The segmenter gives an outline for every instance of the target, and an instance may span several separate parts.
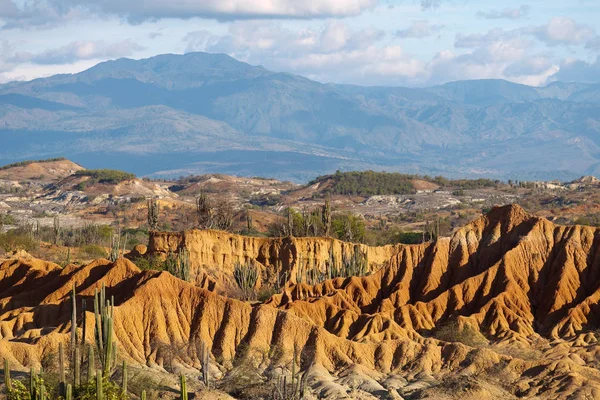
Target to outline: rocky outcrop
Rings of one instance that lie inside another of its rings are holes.
[[[290,282],[296,282],[297,270],[316,267],[324,273],[329,262],[339,265],[351,258],[358,252],[365,255],[369,265],[368,272],[373,272],[383,267],[403,247],[399,245],[394,246],[372,247],[360,244],[349,243],[330,238],[264,238],[243,236],[215,230],[193,230],[181,232],[150,232],[149,244],[146,256],[158,256],[165,259],[170,252],[174,253],[185,247],[190,254],[193,274],[207,273],[211,278],[222,283],[231,283],[235,263],[253,263],[261,269],[261,282],[274,283],[283,276],[287,276]]]

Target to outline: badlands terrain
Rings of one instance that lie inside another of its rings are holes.
[[[117,361],[109,373],[114,381],[122,380],[121,361],[127,361],[130,398],[141,398],[143,389],[149,398],[179,398],[179,376],[185,376],[191,399],[512,399],[600,399],[600,260],[596,202],[598,181],[589,176],[572,182],[503,182],[449,181],[442,178],[394,176],[390,187],[385,176],[368,177],[381,185],[373,192],[355,175],[333,174],[303,185],[263,178],[243,178],[218,175],[182,178],[176,181],[148,181],[122,172],[88,170],[65,159],[5,167],[1,180],[2,245],[6,254],[0,259],[0,358],[9,362],[12,379],[28,381],[30,369],[41,370],[46,383],[56,382],[59,346],[71,346],[73,331],[82,343],[95,344],[93,306],[95,294],[105,288],[107,299],[113,299],[112,317]],[[202,198],[211,200],[211,216],[228,212],[226,230],[213,229],[221,220],[202,225]],[[328,205],[333,209],[328,235],[307,216]],[[240,285],[239,274],[250,271],[257,273],[249,286]],[[73,313],[72,290],[78,304],[88,304]],[[348,224],[336,231],[336,220]]]

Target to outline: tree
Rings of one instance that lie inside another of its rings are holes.
[[[360,216],[349,213],[341,213],[333,215],[332,225],[333,232],[338,239],[353,242],[362,242],[364,239],[366,230],[364,221]]]
[[[201,191],[199,196],[196,198],[196,202],[198,219],[198,224],[200,228],[211,229],[213,225],[213,214],[214,212],[208,197],[204,191]]]

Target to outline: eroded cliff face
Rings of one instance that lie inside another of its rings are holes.
[[[326,273],[327,265],[332,263],[339,267],[358,252],[365,255],[368,262],[368,272],[372,273],[386,265],[402,246],[394,246],[372,247],[360,244],[349,243],[329,238],[262,238],[242,236],[214,230],[193,230],[182,232],[150,232],[147,256],[158,256],[165,258],[171,252],[175,253],[184,247],[189,251],[193,276],[205,274],[219,283],[231,283],[235,263],[253,263],[261,269],[261,277],[258,286],[265,282],[273,284],[287,277],[289,282],[296,282],[299,270],[318,268],[322,273]]]
[[[421,379],[425,376],[439,382],[473,376],[493,383],[495,398],[510,396],[537,398],[595,398],[600,395],[600,373],[598,369],[600,312],[600,232],[595,228],[579,226],[564,227],[530,215],[517,206],[498,208],[457,231],[452,237],[421,245],[374,248],[358,247],[367,254],[372,272],[369,276],[331,279],[315,285],[289,283],[281,292],[262,304],[252,304],[225,297],[212,289],[181,281],[165,272],[141,271],[129,260],[98,260],[85,266],[64,267],[21,256],[0,264],[0,356],[24,366],[38,365],[43,356],[55,351],[58,343],[69,339],[71,309],[69,296],[73,283],[80,299],[87,299],[90,305],[95,290],[105,283],[109,296],[115,296],[115,330],[119,350],[133,362],[159,369],[166,361],[170,348],[184,349],[180,356],[181,364],[199,367],[199,342],[207,343],[216,368],[215,377],[223,375],[251,352],[256,370],[261,374],[290,364],[294,345],[301,351],[302,368],[317,371],[322,383],[324,374],[336,374],[345,383],[344,373],[360,367],[363,375],[377,376],[377,385],[393,379]],[[257,261],[266,280],[286,269],[293,276],[301,258],[323,262],[355,253],[355,245],[328,239],[275,239],[249,238],[213,231],[195,231],[178,234],[155,233],[150,240],[149,253],[165,255],[185,245],[197,271],[217,277],[230,274],[235,262]],[[435,330],[451,322],[470,327],[484,334],[491,344],[474,348],[458,343],[443,342],[432,337]],[[507,353],[506,346],[517,346],[518,353]],[[94,316],[89,311],[85,316],[90,327]]]

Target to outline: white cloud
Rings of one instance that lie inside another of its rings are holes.
[[[540,40],[550,46],[565,45],[580,45],[595,36],[595,31],[588,26],[579,24],[571,18],[565,17],[554,17],[545,25],[533,28],[526,28],[524,31],[532,34]]]
[[[155,20],[165,18],[176,18],[187,19],[195,17],[215,18],[221,20],[228,20],[262,18],[295,18],[299,19],[354,16],[374,7],[379,0],[307,0],[301,1],[291,0],[142,0],[27,0],[16,14],[3,15],[15,19],[10,23],[15,24],[20,20],[29,19],[31,14],[45,14],[52,19],[68,14],[74,10],[83,10],[94,13],[116,15],[127,18],[132,22],[137,23],[148,20]],[[0,7],[5,3],[7,9],[13,0],[0,0]]]
[[[37,65],[58,65],[71,64],[85,60],[101,60],[134,55],[135,52],[144,48],[129,39],[114,43],[106,43],[102,41],[74,41],[62,47],[38,53],[34,53],[14,50],[14,46],[5,43],[0,50],[0,63],[3,59],[5,64],[14,68],[16,65],[25,63]],[[5,68],[4,72],[11,70],[9,69]]]
[[[480,10],[477,14],[479,17],[487,19],[510,19],[514,20],[523,18],[529,15],[531,8],[529,5],[522,5],[517,8],[512,8],[496,9],[485,12]]]
[[[430,24],[429,21],[423,20],[418,21],[413,21],[411,25],[405,29],[399,30],[394,34],[398,37],[403,38],[421,38],[428,37],[440,32],[444,26],[436,24]]]

